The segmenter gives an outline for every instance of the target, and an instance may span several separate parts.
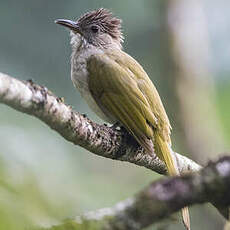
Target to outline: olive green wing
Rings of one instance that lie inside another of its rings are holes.
[[[121,122],[124,126],[136,139],[150,154],[153,152],[153,145],[152,141],[154,137],[153,129],[157,127],[157,120],[154,114],[151,110],[151,107],[147,99],[138,86],[138,82],[135,76],[130,70],[125,68],[112,58],[104,54],[99,54],[97,55],[93,55],[88,59],[87,68],[89,75],[89,89],[98,105],[100,106],[103,111],[110,111],[117,120]]]
[[[122,51],[117,50],[113,50],[113,52],[107,52],[107,55],[112,59],[116,61],[119,65],[125,69],[134,76],[140,90],[149,104],[151,112],[153,113],[157,121],[156,126],[158,135],[160,135],[162,139],[168,143],[170,146],[171,144],[170,134],[171,132],[171,126],[160,97],[154,85],[140,64],[128,54]]]

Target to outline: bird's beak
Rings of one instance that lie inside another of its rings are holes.
[[[54,21],[56,22],[55,23],[66,27],[72,30],[77,33],[82,34],[81,30],[77,23],[73,21],[65,19],[58,19]]]

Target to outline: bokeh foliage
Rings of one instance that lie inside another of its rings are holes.
[[[113,205],[117,202],[130,196],[159,176],[145,169],[127,163],[114,161],[95,156],[67,142],[41,122],[36,119],[20,113],[0,104],[0,230],[28,229],[34,225],[47,225],[55,223],[63,219],[73,217],[86,211]],[[170,100],[165,92],[164,83],[161,79],[161,71],[162,65],[160,57],[164,51],[158,42],[162,39],[160,35],[162,13],[160,9],[160,0],[156,1],[150,0],[142,1],[136,0],[118,1],[99,0],[95,1],[85,0],[71,0],[67,1],[23,0],[0,0],[0,71],[24,80],[32,78],[36,83],[43,85],[62,97],[77,110],[88,115],[93,120],[101,122],[90,110],[73,87],[70,78],[70,49],[68,32],[53,23],[56,18],[75,18],[90,9],[105,7],[110,9],[123,20],[125,40],[124,46],[126,51],[137,59],[150,75],[163,97],[163,102],[170,105]],[[229,102],[230,96],[229,65],[226,60],[229,60],[224,45],[229,46],[226,38],[229,34],[227,18],[226,6],[218,2],[205,0],[204,5],[205,12],[208,19],[208,28],[213,55],[211,59],[217,92],[217,109],[226,140],[230,138],[230,109]],[[204,219],[194,210],[193,217],[194,229],[201,229]],[[206,229],[218,229],[219,223],[210,222]],[[175,140],[178,132],[177,128],[173,134]],[[226,0],[222,2],[229,4]],[[180,229],[181,225],[175,228]]]

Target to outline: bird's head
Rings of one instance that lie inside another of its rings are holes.
[[[121,48],[121,44],[123,41],[123,36],[121,30],[121,20],[117,18],[112,15],[111,11],[101,8],[100,9],[88,12],[80,17],[77,21],[73,21],[64,19],[59,19],[55,21],[55,23],[62,25],[70,29],[72,37],[80,35],[83,40],[88,43],[98,47],[108,48],[111,46],[115,45]]]

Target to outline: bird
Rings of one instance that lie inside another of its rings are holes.
[[[103,120],[112,124],[119,124],[127,130],[144,149],[146,153],[152,156],[157,155],[166,165],[168,173],[171,176],[180,174],[174,158],[174,153],[171,146],[171,126],[160,97],[153,83],[141,65],[133,58],[124,51],[122,45],[124,38],[121,25],[121,19],[115,17],[111,11],[104,8],[100,8],[86,13],[79,17],[76,21],[65,19],[57,19],[54,23],[67,27],[70,31],[70,43],[72,48],[71,63],[71,79],[75,87],[79,90],[81,95],[86,101],[91,109]],[[183,221],[187,230],[190,230],[190,221],[188,207],[183,207],[182,212]]]

